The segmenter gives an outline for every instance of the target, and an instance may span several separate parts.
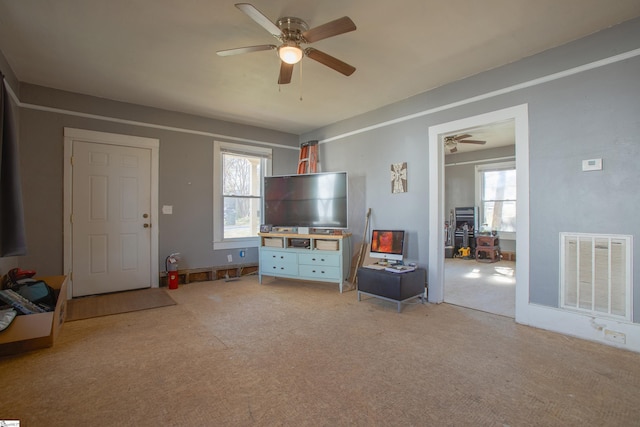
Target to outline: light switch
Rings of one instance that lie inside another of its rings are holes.
[[[593,171],[602,170],[602,160],[601,158],[599,159],[595,159],[583,160],[582,163],[582,171]]]
[[[172,205],[163,205],[162,208],[162,213],[165,214],[169,215],[172,214]]]

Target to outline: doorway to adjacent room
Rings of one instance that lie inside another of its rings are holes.
[[[513,312],[505,313],[506,306],[499,310],[490,308],[488,304],[483,307],[471,307],[517,318],[519,310],[525,311],[528,301],[529,286],[528,279],[528,248],[529,242],[528,219],[528,114],[526,104],[430,127],[429,132],[429,151],[430,173],[429,193],[430,215],[430,229],[434,231],[430,234],[429,251],[429,301],[434,302],[448,302],[448,297],[455,297],[455,289],[447,289],[447,268],[445,262],[445,240],[446,234],[444,225],[449,216],[445,199],[445,137],[492,124],[511,120],[514,126],[518,201],[516,208],[517,218],[515,247],[517,255],[515,262],[511,261],[513,268],[506,266],[497,270],[502,261],[494,263],[479,263],[474,260],[468,260],[470,270],[460,272],[458,277],[466,277],[477,286],[473,290],[481,290],[486,282],[482,281],[483,274],[504,284],[501,290],[508,288],[507,282],[514,280],[513,296],[506,297],[514,304]],[[468,292],[469,297],[477,302],[491,294],[473,296]],[[448,274],[452,278],[458,275],[452,267]],[[460,305],[472,306],[467,302]]]
[[[513,118],[470,128],[457,130],[444,136],[445,153],[444,176],[444,206],[447,213],[444,282],[444,302],[515,318],[515,261],[515,238],[517,195],[517,171],[515,165],[515,124]],[[491,232],[493,236],[480,236]],[[486,245],[491,241],[491,251]]]

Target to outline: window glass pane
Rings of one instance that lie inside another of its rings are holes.
[[[482,223],[487,225],[489,229],[504,232],[516,232],[516,169],[498,169],[493,170],[485,170],[480,173],[481,183],[481,217]]]
[[[256,236],[259,230],[260,218],[260,198],[248,198],[230,197],[224,196],[224,239],[235,238],[239,238]]]
[[[494,201],[492,202],[483,202],[482,207],[483,210],[482,215],[484,222],[488,225],[490,229],[505,232],[516,232],[516,202],[512,201]]]
[[[486,171],[483,175],[483,191],[482,200],[516,200],[516,171],[513,169],[509,170]]]
[[[260,197],[261,158],[245,155],[222,153],[223,169],[223,196],[231,195],[236,196],[249,196]]]

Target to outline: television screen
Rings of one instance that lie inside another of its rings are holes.
[[[404,247],[404,236],[405,232],[402,230],[373,230],[372,233],[370,251],[370,256],[374,258],[379,258],[400,261],[403,259]]]
[[[347,228],[347,172],[333,172],[329,173],[308,174],[264,177],[264,223],[277,227]]]

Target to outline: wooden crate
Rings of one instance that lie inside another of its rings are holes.
[[[516,261],[516,256],[515,252],[503,251],[501,251],[502,260],[509,261]]]
[[[315,242],[316,249],[321,250],[328,250],[337,251],[339,248],[339,242],[336,240],[328,240],[316,239]]]
[[[264,246],[269,247],[283,248],[283,238],[277,237],[265,237],[264,240]]]

